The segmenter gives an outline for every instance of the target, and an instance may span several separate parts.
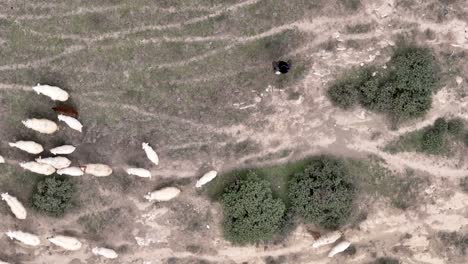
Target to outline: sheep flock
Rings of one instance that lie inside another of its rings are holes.
[[[78,146],[68,145],[62,145],[49,149],[50,154],[45,157],[39,156],[33,160],[21,162],[18,165],[24,169],[34,173],[47,176],[55,174],[73,177],[78,177],[86,175],[90,175],[96,177],[107,177],[112,175],[113,171],[112,167],[106,164],[96,163],[88,163],[73,165],[71,160],[64,156],[74,153]],[[60,129],[59,123],[43,118],[31,118],[21,121],[24,126],[38,133],[52,135]],[[72,129],[80,133],[83,131],[83,126],[78,117],[77,111],[71,107],[65,106],[52,108],[57,112],[57,120],[62,122]],[[70,97],[67,91],[55,86],[45,85],[38,84],[31,89],[37,93],[44,95],[55,101],[66,102]],[[82,242],[76,238],[68,236],[58,235],[47,236],[47,241],[56,246],[68,251],[75,251],[82,249]],[[5,233],[7,237],[29,247],[35,247],[39,246],[43,243],[38,235],[33,234],[19,230],[10,230]],[[175,187],[166,187],[146,194],[143,197],[150,202],[156,201],[163,202],[171,200],[177,197],[182,191]],[[6,202],[12,213],[19,220],[23,220],[27,218],[27,211],[23,204],[14,196],[4,191],[1,195],[1,199]],[[14,142],[8,142],[9,146],[33,155],[43,154],[45,150],[41,144],[30,140],[21,140]],[[119,255],[112,249],[101,247],[95,247],[91,250],[94,255],[110,259],[115,259]],[[152,177],[151,171],[145,168],[128,167],[124,170],[128,173],[126,174],[148,179]],[[159,157],[156,151],[151,147],[149,143],[143,142],[141,146],[147,157],[154,165],[159,165]],[[210,171],[203,176],[196,184],[196,189],[212,180],[216,177],[217,171]],[[0,163],[5,163],[9,161],[0,154]],[[1,261],[0,259],[0,263],[8,263]]]
[[[113,171],[112,167],[106,164],[96,163],[86,163],[73,165],[71,160],[65,156],[73,153],[79,146],[65,144],[48,150],[51,154],[46,157],[39,156],[33,160],[21,162],[17,164],[24,169],[34,173],[48,176],[55,174],[76,177],[87,175],[95,177],[107,177],[112,175]],[[57,120],[62,122],[78,133],[82,133],[84,127],[78,118],[78,112],[69,106],[61,106],[52,108],[57,114]],[[61,129],[60,124],[52,120],[41,118],[32,118],[21,121],[24,126],[38,133],[51,135]],[[76,251],[82,249],[82,241],[74,237],[59,235],[50,235],[46,240],[55,246],[67,251]],[[54,101],[66,102],[70,97],[67,91],[55,86],[37,84],[31,89],[37,93],[48,97]],[[29,247],[39,247],[43,242],[38,235],[33,234],[19,230],[10,230],[5,233],[7,237]],[[178,188],[170,186],[146,194],[142,197],[149,202],[165,202],[176,198],[182,191]],[[1,195],[1,199],[6,202],[12,213],[19,220],[27,219],[27,212],[21,201],[11,194],[4,191]],[[45,150],[41,144],[33,141],[25,140],[20,140],[15,142],[8,142],[9,146],[33,155],[43,154]],[[323,236],[315,241],[311,248],[316,248],[334,243],[342,237],[341,232],[335,231]],[[109,259],[118,258],[118,254],[112,249],[101,247],[93,247],[91,251],[94,255]],[[143,142],[141,146],[147,157],[155,166],[159,165],[159,156],[149,143]],[[150,179],[152,175],[151,170],[144,168],[129,167],[124,170],[129,175]],[[214,179],[218,175],[217,171],[213,170],[204,174],[196,183],[195,188],[200,188]],[[350,242],[342,240],[331,249],[328,256],[331,257],[345,250],[350,246]],[[9,161],[0,154],[0,163],[5,163]],[[1,260],[0,263],[8,263]]]

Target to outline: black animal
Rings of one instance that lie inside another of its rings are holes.
[[[291,63],[289,60],[288,62],[282,61],[274,61],[273,64],[273,69],[276,75],[286,74],[291,68]]]

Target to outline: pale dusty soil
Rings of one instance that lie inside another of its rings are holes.
[[[350,16],[337,18],[320,16],[274,28],[259,35],[248,37],[216,36],[211,39],[204,37],[187,37],[181,41],[198,42],[220,39],[233,40],[223,50],[227,50],[241,43],[250,42],[293,28],[315,36],[314,40],[291,53],[301,55],[310,62],[305,79],[289,89],[301,93],[299,100],[288,100],[288,93],[265,83],[265,92],[257,95],[262,101],[239,102],[245,107],[257,109],[273,108],[273,113],[265,116],[259,111],[242,125],[219,127],[180,118],[180,122],[209,132],[227,135],[240,142],[247,139],[257,142],[262,148],[236,159],[212,156],[205,160],[169,161],[153,171],[158,177],[150,181],[169,181],[173,178],[194,178],[200,176],[200,166],[226,171],[241,166],[250,161],[259,166],[279,163],[319,153],[329,153],[351,157],[364,157],[372,153],[384,158],[389,169],[400,171],[410,168],[430,175],[430,184],[423,192],[423,200],[420,205],[407,211],[397,210],[384,201],[377,201],[369,207],[368,218],[355,229],[344,229],[345,238],[353,242],[357,250],[355,256],[342,255],[332,259],[326,258],[329,248],[311,249],[313,238],[301,225],[283,243],[266,247],[235,247],[222,239],[219,224],[222,218],[219,205],[213,204],[203,195],[195,191],[192,184],[184,185],[182,195],[174,202],[159,204],[145,203],[138,192],[124,193],[125,198],[111,189],[99,189],[99,199],[104,202],[88,210],[101,211],[111,208],[129,208],[124,225],[114,229],[96,242],[82,234],[76,223],[78,214],[69,214],[62,220],[40,217],[25,223],[17,224],[10,216],[1,222],[1,230],[17,227],[33,230],[45,239],[54,230],[79,235],[86,244],[79,252],[67,253],[50,246],[34,249],[22,247],[2,237],[0,243],[0,254],[20,257],[23,263],[126,263],[145,264],[170,263],[264,263],[264,258],[286,256],[286,263],[365,263],[377,256],[395,256],[404,263],[419,264],[468,263],[468,258],[452,254],[434,238],[437,231],[453,231],[468,232],[468,194],[461,191],[458,183],[460,178],[468,175],[467,157],[455,160],[425,156],[413,153],[388,154],[380,150],[385,144],[402,134],[426,126],[441,116],[459,116],[468,120],[468,98],[459,96],[460,90],[467,92],[466,80],[457,86],[454,75],[434,97],[432,110],[422,119],[412,121],[395,130],[391,130],[385,117],[359,109],[344,111],[332,107],[325,95],[326,84],[349,67],[375,62],[383,63],[388,59],[396,34],[408,32],[414,29],[422,31],[428,28],[435,32],[436,39],[422,42],[436,51],[460,53],[468,49],[467,19],[453,17],[440,23],[423,15],[421,10],[413,11],[395,7],[396,3],[391,0],[367,0],[360,12]],[[77,45],[58,56],[67,56],[97,41],[121,37],[137,31],[184,26],[181,24],[161,26],[157,25],[117,32],[86,39],[75,35],[62,36],[77,41]],[[119,248],[120,258],[115,261],[106,261],[92,256],[91,249],[96,244]],[[250,0],[225,8],[209,8],[210,15],[193,19],[185,23],[195,23],[223,12],[235,12],[260,0]],[[370,22],[376,25],[370,33],[351,35],[344,30],[345,24]],[[258,163],[257,159],[283,150],[294,150],[288,157]],[[331,53],[316,47],[330,38],[338,40],[338,48]],[[1,66],[0,71],[44,64],[52,57],[14,66]],[[197,141],[161,148],[162,152],[172,149],[181,149],[205,144]],[[345,40],[363,40],[364,49],[354,50],[345,46]],[[149,116],[154,114],[132,105],[122,105],[126,110]],[[29,89],[20,85],[0,84],[0,89]],[[166,62],[162,67],[176,67],[191,61]],[[201,60],[222,50],[214,50],[189,60]],[[468,5],[458,0],[457,8],[467,14]],[[62,16],[72,16],[90,11],[82,9]],[[144,181],[137,180],[136,185],[146,191],[147,187]],[[186,250],[189,245],[198,245],[196,253]],[[379,139],[371,140],[373,132],[381,132]],[[207,74],[197,81],[218,77]],[[464,67],[459,74],[466,76],[468,68]],[[36,18],[25,16],[17,19],[27,20]],[[147,39],[148,43],[161,41],[157,39]],[[261,119],[263,125],[254,125]],[[191,219],[198,223],[192,226]],[[119,7],[109,7],[101,11]],[[58,225],[50,223],[58,220]],[[404,236],[411,233],[410,239]]]

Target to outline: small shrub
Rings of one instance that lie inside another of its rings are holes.
[[[442,243],[444,245],[454,246],[460,255],[465,255],[468,248],[468,234],[463,234],[456,232],[440,232],[436,234],[438,238]]]
[[[423,135],[421,148],[425,152],[432,154],[437,154],[442,152],[444,147],[444,140],[447,129],[447,124],[444,119],[443,121],[442,121],[438,119],[430,129],[427,129]],[[437,121],[440,121],[439,124]]]
[[[456,118],[448,121],[447,127],[448,131],[451,135],[458,136],[462,134],[464,130],[464,124],[462,120],[458,118]]]
[[[335,229],[344,224],[348,221],[352,211],[353,200],[354,196],[354,187],[350,181],[347,170],[342,161],[331,157],[323,156],[312,160],[304,172],[296,173],[289,182],[289,196],[292,208],[303,217],[306,221],[315,223],[325,228]]]
[[[416,205],[418,200],[420,197],[420,191],[424,185],[427,181],[423,178],[415,176],[413,170],[407,170],[405,176],[397,181],[395,181],[392,187],[393,190],[391,196],[391,200],[392,204],[397,208],[404,210]]]
[[[356,10],[361,6],[361,1],[359,0],[341,0],[341,2],[345,8],[355,11]]]
[[[254,173],[250,173],[245,179],[239,179],[235,182],[226,188],[222,197],[222,201],[224,212],[224,220],[223,225],[225,238],[237,244],[242,244],[258,242],[272,239],[279,230],[281,226],[286,209],[284,203],[279,199],[273,197],[272,192],[267,181],[259,179]]]
[[[49,215],[57,217],[62,216],[65,212],[72,204],[72,200],[75,193],[75,188],[72,182],[65,178],[63,179],[55,177],[48,177],[38,183],[34,192],[32,196],[32,204],[36,209]]]
[[[437,155],[448,154],[450,149],[450,140],[455,139],[459,141],[460,137],[453,138],[447,137],[448,133],[452,128],[452,133],[460,133],[454,130],[460,129],[458,124],[454,124],[451,119],[448,123],[444,118],[438,118],[434,123],[434,124],[412,132],[407,133],[401,136],[395,141],[389,143],[384,149],[386,151],[392,153],[407,151],[413,151]]]
[[[372,73],[367,67],[363,69],[358,69],[350,72],[349,74],[332,84],[330,88],[328,89],[327,94],[329,98],[333,104],[344,109],[348,109],[355,105],[355,104],[359,103],[359,89],[370,77]]]
[[[443,118],[437,118],[434,123],[433,126],[434,129],[438,132],[442,134],[446,133],[448,129],[448,125],[447,121]]]

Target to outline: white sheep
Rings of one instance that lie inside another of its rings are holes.
[[[86,163],[84,172],[87,174],[90,174],[97,177],[103,177],[111,175],[112,173],[113,172],[111,167],[107,165],[103,164],[87,164]]]
[[[150,171],[142,168],[129,168],[125,171],[130,175],[134,175],[140,177],[147,178],[151,178],[151,176],[152,176]]]
[[[5,159],[0,155],[0,163],[5,163]]]
[[[343,241],[339,243],[334,247],[333,247],[331,251],[329,252],[328,257],[332,257],[339,253],[340,253],[346,250],[351,244],[351,243],[347,241]]]
[[[69,94],[61,88],[54,86],[37,84],[37,85],[33,87],[33,90],[38,94],[42,94],[49,97],[53,100],[60,101],[67,101],[69,97]]]
[[[33,234],[28,233],[20,231],[9,231],[5,233],[9,238],[13,240],[14,239],[26,245],[33,246],[37,246],[40,244],[40,240],[39,237]]]
[[[98,256],[102,256],[109,259],[115,259],[119,256],[118,255],[114,250],[106,248],[99,247],[95,247],[92,249],[92,253]]]
[[[44,148],[39,144],[33,141],[18,141],[14,143],[8,142],[10,143],[8,143],[10,147],[14,147],[29,153],[32,154],[38,154],[44,151]]]
[[[335,231],[331,232],[322,236],[312,244],[312,248],[318,248],[325,245],[331,244],[338,240],[342,235],[342,233],[338,231]]]
[[[0,260],[0,264],[10,264],[10,263]]]
[[[80,121],[79,121],[75,118],[70,116],[59,114],[58,116],[58,120],[65,122],[69,127],[80,132],[82,132],[82,128],[83,126]]]
[[[23,120],[22,122],[26,127],[36,131],[40,133],[47,134],[51,134],[55,133],[58,129],[58,125],[54,122],[50,120],[46,119],[38,119],[35,118],[31,119]]]
[[[173,187],[167,187],[159,190],[147,193],[148,194],[143,197],[149,201],[168,201],[176,197],[180,194],[181,191],[177,188]]]
[[[153,148],[147,143],[142,143],[142,147],[146,154],[149,160],[155,164],[156,165],[160,164],[159,163],[159,158],[157,154]]]
[[[20,166],[25,169],[38,174],[47,175],[52,175],[56,170],[54,167],[48,164],[39,163],[37,162],[32,161],[30,162],[25,162],[19,163]]]
[[[61,145],[63,146],[56,147],[50,150],[51,153],[55,155],[67,155],[73,153],[75,150],[77,148],[71,145]]]
[[[77,239],[73,237],[58,235],[56,236],[55,236],[47,238],[51,243],[56,245],[66,250],[75,251],[80,249],[82,245],[82,243]]]
[[[199,188],[211,181],[217,176],[217,171],[212,170],[203,175],[196,183],[196,188]]]
[[[1,199],[5,201],[10,208],[10,209],[17,219],[26,219],[27,213],[25,208],[21,202],[15,197],[10,195],[7,193],[2,193],[1,195]]]
[[[71,161],[67,158],[58,156],[59,157],[54,157],[42,158],[40,157],[36,159],[36,162],[44,164],[47,164],[52,166],[56,169],[63,169],[68,167],[71,165]]]
[[[82,169],[78,167],[67,167],[69,168],[58,169],[57,172],[58,175],[78,176],[80,176],[84,175],[84,173]]]

